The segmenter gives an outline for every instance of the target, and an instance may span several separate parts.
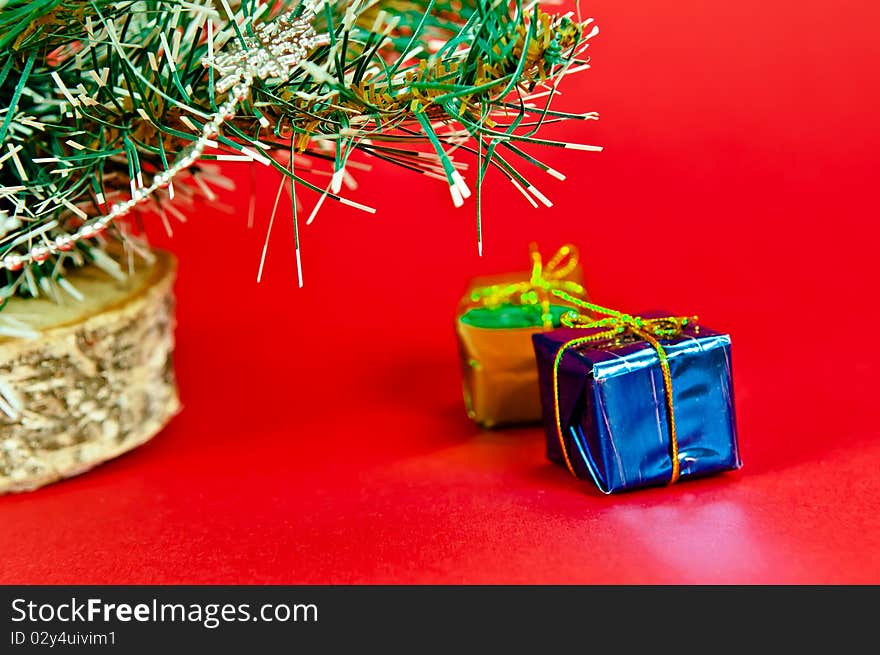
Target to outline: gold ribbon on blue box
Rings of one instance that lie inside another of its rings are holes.
[[[541,410],[537,374],[531,340],[533,334],[559,327],[562,315],[570,308],[569,303],[553,295],[554,290],[564,292],[571,297],[586,298],[577,249],[570,244],[562,247],[546,262],[533,244],[530,251],[532,267],[527,271],[473,279],[459,306],[456,326],[463,373],[463,395],[468,416],[484,427],[541,421]]]
[[[559,290],[554,295],[586,312],[571,310],[561,317],[562,329],[533,336],[546,429],[548,458],[565,465],[574,476],[591,480],[605,493],[675,482],[682,478],[711,474],[741,467],[737,442],[730,356],[730,337],[698,326],[695,317],[629,315],[575,298]]]

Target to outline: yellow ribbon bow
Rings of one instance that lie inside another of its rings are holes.
[[[678,480],[680,473],[677,438],[673,404],[672,378],[667,355],[660,341],[680,336],[688,325],[697,325],[697,317],[674,317],[646,318],[634,316],[600,306],[569,295],[565,291],[553,290],[553,294],[575,306],[589,311],[594,316],[585,316],[574,309],[562,316],[561,323],[567,327],[597,330],[589,335],[572,339],[563,344],[556,355],[553,371],[554,408],[557,434],[567,467],[572,474],[576,476],[563,438],[559,404],[559,387],[558,374],[562,359],[566,351],[579,345],[586,344],[601,348],[614,348],[640,338],[651,345],[657,353],[664,381],[664,391],[670,434],[670,455],[672,463],[671,484]]]
[[[498,284],[474,289],[469,297],[471,301],[483,306],[493,307],[506,302],[517,302],[524,305],[540,305],[542,310],[542,321],[545,328],[553,328],[552,315],[550,308],[550,294],[558,291],[569,295],[585,296],[586,292],[582,285],[566,278],[577,268],[579,255],[576,247],[569,244],[563,245],[545,265],[535,243],[530,248],[532,267],[529,279],[514,283]]]

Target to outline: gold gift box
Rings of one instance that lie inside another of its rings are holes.
[[[483,427],[490,428],[505,425],[539,422],[542,416],[536,363],[531,338],[533,334],[558,327],[558,318],[565,303],[551,295],[556,288],[584,297],[582,271],[577,262],[576,249],[565,245],[544,267],[536,250],[532,252],[534,266],[531,272],[512,273],[476,278],[471,281],[459,307],[456,326],[462,369],[464,403],[468,416]],[[464,318],[474,309],[507,310],[522,305],[531,305],[523,314],[529,313],[542,319],[539,324],[520,327],[481,327],[470,323]]]

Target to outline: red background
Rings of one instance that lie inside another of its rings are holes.
[[[565,183],[522,169],[556,203],[553,210],[532,210],[499,175],[486,182],[485,257],[476,254],[473,200],[455,211],[443,185],[379,163],[352,198],[378,208],[376,217],[327,203],[314,224],[302,231],[305,289],[296,289],[288,213],[275,225],[263,284],[254,279],[276,181],[262,168],[257,229],[246,231],[247,172],[230,166],[241,190],[223,197],[237,208],[233,216],[203,206],[178,228],[172,246],[181,257],[177,362],[184,412],[151,443],[86,475],[31,493],[0,498],[0,582],[13,583],[880,582],[880,449],[876,395],[876,268],[878,51],[876,3],[857,0],[728,3],[595,0],[584,7],[603,29],[591,48],[594,68],[567,81],[558,107],[601,112],[601,122],[574,124],[552,136],[606,146],[602,154],[545,149],[537,154],[570,177]],[[484,433],[468,422],[461,406],[453,312],[466,277],[524,267],[530,239],[549,251],[568,240],[581,245],[590,292],[597,301],[631,310],[658,307],[699,314],[705,324],[731,332],[743,469],[738,473],[607,498],[544,459],[540,427]]]

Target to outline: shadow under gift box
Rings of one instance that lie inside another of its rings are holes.
[[[591,348],[588,343],[568,348],[563,355],[558,371],[559,423],[570,463],[578,478],[592,479],[603,493],[669,483],[672,473],[669,418],[664,394],[664,379],[657,351],[646,341],[637,341],[611,349]],[[681,478],[696,477],[741,467],[737,443],[730,352],[730,336],[702,328],[687,327],[681,337],[661,342],[669,361]],[[555,413],[553,367],[558,351],[570,340],[590,334],[589,330],[565,328],[532,336],[537,362],[549,460],[565,464]]]

